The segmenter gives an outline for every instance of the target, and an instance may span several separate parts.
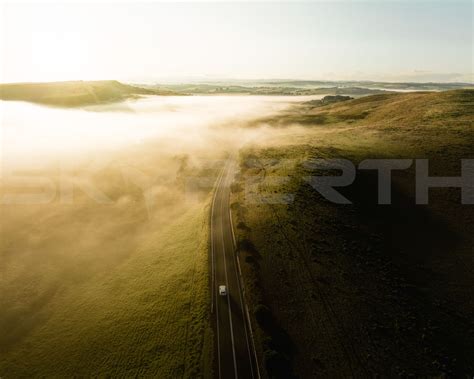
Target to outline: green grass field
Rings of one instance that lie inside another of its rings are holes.
[[[207,207],[200,205],[191,209],[163,231],[151,235],[131,256],[105,275],[100,275],[81,285],[60,293],[36,315],[28,334],[1,355],[0,371],[4,377],[37,376],[57,377],[74,376],[148,376],[168,378],[203,376],[210,371],[211,337],[207,321],[209,303],[207,275]]]
[[[108,204],[99,204],[78,190],[72,203],[61,203],[58,199],[47,204],[2,204],[0,259],[0,376],[5,378],[24,377],[40,377],[141,376],[167,378],[188,377],[209,377],[212,370],[212,332],[209,321],[210,304],[208,263],[209,193],[202,193],[199,197],[188,202],[176,174],[180,164],[179,159],[162,157],[155,149],[138,151],[134,166],[143,172],[157,165],[152,172],[161,179],[147,190],[153,192],[154,203],[145,203],[141,189],[123,179],[117,166],[112,163],[97,173],[95,183],[112,200]],[[14,187],[4,180],[0,187],[2,193],[12,193]],[[76,168],[72,174],[88,177],[87,168]],[[131,165],[132,157],[126,155],[127,162]]]
[[[168,378],[185,377],[197,377],[209,374],[212,344],[208,323],[209,301],[207,270],[207,207],[201,204],[189,210],[166,229],[151,235],[126,259],[119,265],[105,274],[99,274],[86,282],[64,291],[60,291],[29,320],[28,333],[18,336],[8,349],[1,354],[0,371],[4,377],[21,377],[111,376],[148,376]],[[11,327],[2,332],[3,338],[11,334]],[[17,316],[22,317],[20,309]]]

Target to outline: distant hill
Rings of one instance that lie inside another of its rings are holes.
[[[364,96],[391,92],[383,89],[356,87],[343,87],[339,86],[323,87],[318,87],[274,85],[256,86],[249,85],[249,86],[222,83],[220,84],[190,84],[144,85],[146,88],[169,91],[174,91],[181,94],[190,94],[197,95],[201,94],[210,95],[224,95],[228,94],[239,95],[272,95],[295,96],[326,95],[343,95]]]
[[[325,81],[303,80],[271,80],[269,81],[260,82],[265,85],[284,87],[315,88],[334,87],[345,88],[350,87],[352,88],[357,87],[369,89],[380,89],[402,91],[420,91],[424,90],[435,91],[441,91],[459,89],[474,89],[474,83],[464,83],[460,82],[444,83],[426,82],[422,83],[414,82],[388,82],[366,81]]]
[[[151,88],[159,88],[173,90],[179,92],[191,94],[240,94],[263,95],[317,95],[321,94],[365,96],[373,94],[392,92],[433,91],[442,91],[460,89],[474,89],[474,83],[463,83],[459,82],[447,83],[423,82],[425,83],[409,82],[388,82],[366,81],[339,81],[307,80],[237,80],[230,79],[226,80],[194,81],[175,83],[170,82],[166,84],[145,85],[142,87]]]
[[[167,91],[152,89],[147,89],[135,86],[124,84],[114,80],[108,80],[104,81],[74,81],[39,83],[22,83],[0,84],[0,100],[25,101],[46,105],[66,107],[74,107],[120,101],[132,98],[137,98],[142,95],[173,95],[173,91]]]

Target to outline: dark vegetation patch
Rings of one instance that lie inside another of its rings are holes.
[[[320,100],[312,100],[304,103],[304,105],[307,105],[313,107],[317,107],[335,103],[343,101],[351,100],[354,98],[353,97],[341,95],[328,95],[326,96]]]

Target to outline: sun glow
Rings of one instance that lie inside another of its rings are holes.
[[[367,3],[346,1],[334,2],[286,2],[268,3],[240,2],[206,3],[170,2],[90,1],[51,3],[25,3],[21,1],[0,0],[1,82],[112,79],[137,82],[168,79],[181,81],[190,78],[249,78],[338,79],[365,79],[398,81],[404,75],[414,75],[424,80],[461,81],[472,71],[472,9],[468,3],[453,5],[429,3],[430,12],[423,12],[419,2],[372,2]]]

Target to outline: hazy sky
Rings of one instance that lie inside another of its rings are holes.
[[[187,78],[282,78],[447,81],[472,80],[473,64],[473,6],[471,1],[460,2],[404,1],[395,2],[373,1],[251,3],[247,2],[207,3],[128,3],[124,2],[32,4],[3,1],[1,7],[0,31],[1,55],[0,80],[4,82],[83,79],[156,80]]]

